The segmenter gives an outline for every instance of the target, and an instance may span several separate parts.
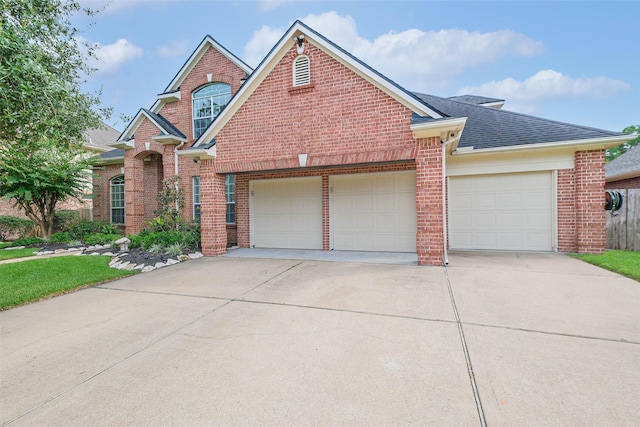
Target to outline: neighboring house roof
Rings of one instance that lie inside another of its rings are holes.
[[[84,134],[84,141],[83,146],[91,150],[104,152],[112,149],[108,144],[115,142],[118,138],[121,132],[104,123],[103,126],[99,128],[87,130]]]
[[[622,135],[618,133],[589,127],[564,123],[551,120],[483,106],[448,98],[443,98],[431,95],[416,93],[418,97],[444,114],[450,117],[467,117],[467,122],[457,147],[477,150],[502,147],[522,146],[586,140],[619,139]],[[424,120],[419,118],[414,118],[414,122]]]
[[[447,99],[474,104],[477,105],[481,105],[500,109],[504,104],[505,100],[480,96],[472,95],[462,95],[458,96],[448,97]]]
[[[640,176],[640,145],[637,145],[617,158],[613,160],[605,165],[605,174],[607,182],[632,178]]]
[[[123,149],[113,149],[113,150],[100,154],[100,158],[103,159],[124,158],[125,153]]]

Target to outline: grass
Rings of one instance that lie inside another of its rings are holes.
[[[21,262],[0,265],[0,311],[19,305],[62,294],[82,288],[98,284],[135,273],[131,271],[113,269],[109,267],[110,257],[104,256],[66,256],[60,257],[25,261]]]
[[[34,256],[34,252],[38,250],[37,248],[23,248],[25,249],[7,250],[0,250],[0,261],[10,259]]]
[[[612,250],[608,250],[603,254],[599,255],[589,254],[573,254],[574,257],[600,267],[620,274],[633,279],[640,281],[640,252]]]

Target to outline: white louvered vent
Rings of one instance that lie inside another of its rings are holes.
[[[309,58],[305,55],[300,55],[294,60],[293,67],[293,86],[295,87],[310,84],[310,63]]]

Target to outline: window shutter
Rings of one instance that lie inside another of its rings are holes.
[[[305,55],[301,55],[296,58],[294,62],[293,77],[293,86],[295,87],[310,84],[310,63],[309,58]]]

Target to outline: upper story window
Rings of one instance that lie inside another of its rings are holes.
[[[306,85],[310,84],[310,61],[308,56],[304,55],[300,55],[295,58],[293,65],[293,85],[294,87]]]
[[[200,137],[206,128],[228,103],[231,97],[231,87],[229,84],[217,82],[204,86],[193,93],[193,120],[194,138]]]

